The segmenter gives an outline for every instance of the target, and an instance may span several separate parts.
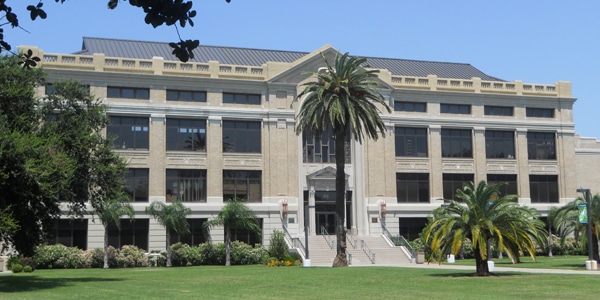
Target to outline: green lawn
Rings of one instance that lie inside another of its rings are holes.
[[[554,257],[541,256],[537,257],[537,263],[529,256],[521,258],[521,263],[517,264],[513,264],[509,258],[505,256],[503,259],[494,258],[493,260],[496,267],[532,268],[541,269],[555,269],[578,270],[586,270],[585,262],[588,260],[588,256],[552,256]],[[475,259],[468,259],[462,260],[456,259],[455,265],[462,265],[475,266]]]
[[[367,267],[341,268],[311,268],[291,267],[270,268],[263,266],[237,266],[231,267],[209,266],[202,267],[114,269],[38,270],[30,274],[0,274],[0,299],[201,299],[400,299],[588,299],[596,293],[588,287],[598,282],[599,276],[506,273],[484,278],[472,276],[473,271],[447,270],[424,268]]]

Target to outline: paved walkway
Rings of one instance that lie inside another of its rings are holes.
[[[548,274],[566,274],[589,275],[600,275],[600,270],[576,270],[554,269],[528,268],[506,267],[502,267],[494,266],[494,273],[507,272],[537,273]],[[412,263],[403,265],[400,267],[420,268],[443,269],[468,270],[476,271],[474,266],[467,266],[451,264],[445,263],[441,265],[437,263],[430,263],[418,264]]]

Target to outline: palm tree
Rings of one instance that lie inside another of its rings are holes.
[[[186,235],[190,233],[189,224],[186,217],[192,213],[191,209],[183,205],[182,201],[174,201],[170,206],[158,201],[154,201],[146,208],[146,212],[158,221],[166,230],[166,242],[167,258],[166,267],[172,267],[171,256],[171,247],[170,243],[171,239],[171,230],[172,230],[181,235]]]
[[[585,204],[585,199],[579,198],[558,209],[554,221],[554,227],[556,228],[561,239],[561,244],[564,245],[565,238],[573,234],[577,241],[580,236],[586,236],[587,225],[579,223],[578,212],[579,211],[578,206],[581,204]],[[600,229],[600,208],[600,194],[595,194],[590,200],[591,220],[587,220],[591,222],[592,234],[592,248],[594,260],[600,261],[600,257],[598,244]]]
[[[225,233],[226,257],[226,266],[231,266],[231,259],[230,259],[232,250],[231,239],[231,232],[235,229],[247,229],[260,235],[261,229],[258,220],[254,212],[249,208],[246,205],[241,199],[235,198],[229,200],[227,204],[223,207],[215,219],[209,220],[202,225],[208,230],[215,227],[224,227]]]
[[[469,238],[474,248],[476,263],[476,274],[482,276],[489,276],[488,259],[488,243],[496,245],[499,251],[504,251],[515,261],[520,254],[527,252],[535,260],[535,250],[537,245],[542,245],[546,236],[543,222],[539,220],[537,212],[533,209],[521,206],[515,201],[516,195],[500,195],[499,188],[501,184],[488,185],[485,181],[481,181],[476,187],[473,183],[465,184],[462,189],[457,189],[457,196],[462,202],[448,199],[448,204],[433,210],[433,218],[423,231],[423,240],[429,244],[432,250],[431,260],[435,258],[441,263],[444,255],[451,253],[456,255],[465,241]]]
[[[103,269],[109,269],[108,258],[108,247],[109,227],[115,227],[120,229],[120,216],[127,215],[132,221],[134,217],[134,210],[130,203],[129,204],[130,199],[124,192],[121,196],[104,202],[97,202],[94,209],[104,228],[104,253],[103,260],[104,262]]]
[[[345,163],[344,142],[351,133],[360,144],[365,136],[376,140],[380,134],[385,137],[386,128],[381,116],[381,112],[377,105],[382,105],[388,112],[392,111],[377,88],[376,81],[378,70],[365,70],[367,58],[352,57],[347,53],[341,55],[337,54],[333,67],[329,62],[321,52],[321,56],[327,65],[327,72],[310,73],[317,80],[303,84],[304,89],[293,101],[304,99],[297,117],[298,122],[295,132],[299,135],[303,131],[309,131],[313,136],[320,137],[328,127],[332,128],[335,140],[336,182],[336,220],[337,254],[332,266],[347,266],[345,229],[343,224],[345,208]]]

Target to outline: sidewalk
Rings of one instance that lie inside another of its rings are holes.
[[[600,275],[600,270],[576,270],[554,269],[528,268],[502,267],[494,266],[494,273],[512,272],[531,273],[554,274],[565,274],[588,275]],[[437,263],[430,263],[418,264],[412,263],[403,265],[400,267],[420,268],[443,269],[468,270],[475,272],[475,266],[469,266],[457,265],[445,263],[441,265]]]

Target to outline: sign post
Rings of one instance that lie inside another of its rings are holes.
[[[581,224],[587,224],[587,228],[588,250],[588,262],[586,262],[586,268],[593,270],[597,269],[596,261],[594,260],[593,249],[592,245],[591,210],[590,189],[577,189],[577,192],[584,193],[585,204],[581,204],[578,206],[579,210],[579,220]]]

